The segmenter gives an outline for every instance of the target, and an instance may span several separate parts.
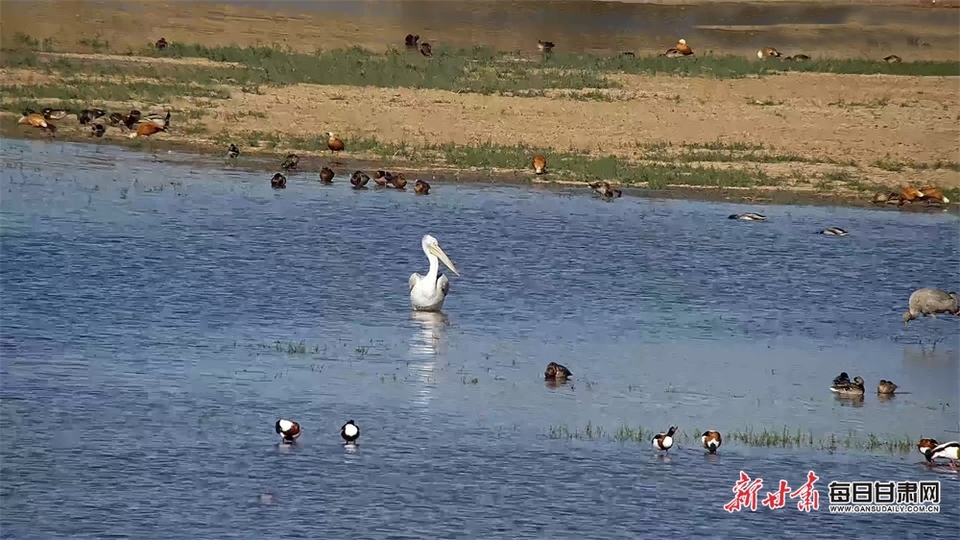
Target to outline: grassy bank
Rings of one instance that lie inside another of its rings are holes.
[[[792,430],[785,426],[780,430],[763,430],[757,431],[749,427],[743,429],[722,432],[725,441],[760,448],[790,448],[807,449],[834,453],[843,450],[854,450],[895,454],[908,454],[915,448],[916,441],[908,436],[895,439],[882,438],[873,434],[857,435],[850,433],[843,435],[833,434],[817,437],[810,431],[800,429]],[[618,442],[633,442],[649,444],[655,434],[663,430],[649,430],[642,427],[622,426],[611,431],[589,423],[583,428],[571,429],[565,425],[550,426],[544,434],[547,438],[571,440],[608,440]],[[704,431],[696,428],[689,434],[682,431],[677,433],[673,439],[682,446],[701,448],[700,434]]]

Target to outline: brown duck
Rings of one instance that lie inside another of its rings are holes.
[[[430,190],[430,184],[423,180],[417,179],[414,185],[414,191],[416,195],[428,195]]]
[[[331,184],[334,177],[335,173],[331,168],[327,167],[323,167],[319,173],[321,183],[326,184]]]
[[[572,374],[568,368],[555,362],[550,362],[545,370],[544,377],[547,380],[564,380],[572,376]]]

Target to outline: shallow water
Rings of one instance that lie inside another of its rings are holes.
[[[228,167],[223,160],[139,153],[107,146],[4,140],[0,190],[2,513],[2,538],[334,537],[619,538],[679,531],[681,537],[835,537],[836,529],[808,527],[821,519],[879,538],[954,537],[958,531],[958,477],[924,470],[917,455],[747,447],[732,439],[733,430],[800,428],[814,436],[957,439],[959,322],[956,318],[920,319],[904,330],[899,318],[911,290],[920,286],[959,287],[960,251],[957,217],[839,208],[758,206],[626,198],[608,204],[577,192],[435,183],[428,198],[390,190],[352,191],[342,174],[333,186],[319,186],[313,173],[291,174],[286,191],[271,191],[267,175]],[[943,503],[940,515],[831,515],[825,510],[829,480],[942,480]],[[798,488],[808,469],[820,475],[821,510],[805,515],[792,507],[731,515],[722,510],[741,469],[773,486],[782,477]],[[427,267],[418,242],[426,231],[435,235],[457,266],[444,316],[410,314],[407,277]],[[624,424],[662,430],[675,423],[684,434],[668,459],[656,458],[649,443],[617,442],[606,436],[574,440],[550,437],[551,426],[583,431],[587,424],[612,432]],[[868,380],[893,379],[904,393],[884,403],[868,393],[860,407],[834,398],[826,387],[840,369]],[[279,416],[301,421],[305,432],[297,446],[277,448],[273,424]],[[728,433],[718,458],[706,459],[690,437],[706,427]],[[576,378],[567,387],[545,388],[541,373],[551,359],[569,366]],[[350,417],[363,429],[359,450],[345,453],[337,430]],[[727,214],[751,210],[769,215],[766,224],[727,220]],[[847,228],[852,235],[840,239],[812,234],[827,225]]]

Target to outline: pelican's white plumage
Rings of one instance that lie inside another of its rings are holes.
[[[437,312],[441,310],[449,290],[449,282],[446,276],[439,274],[439,262],[443,262],[455,275],[460,276],[454,265],[443,251],[436,238],[428,234],[423,237],[421,242],[422,248],[429,261],[429,269],[426,275],[422,276],[418,273],[413,273],[409,279],[410,300],[413,308],[418,311],[426,311]]]

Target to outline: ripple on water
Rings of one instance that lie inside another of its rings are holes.
[[[956,438],[958,321],[948,318],[916,320],[905,330],[899,318],[911,289],[927,285],[956,288],[960,277],[960,247],[956,217],[836,208],[758,206],[625,198],[612,203],[524,188],[435,183],[429,198],[390,190],[351,191],[342,173],[331,187],[319,188],[310,172],[291,174],[287,191],[275,192],[262,173],[201,168],[179,155],[148,156],[110,147],[4,140],[0,187],[2,438],[4,538],[77,538],[251,535],[323,536],[414,538],[458,535],[506,538],[649,536],[681,530],[711,538],[776,536],[833,537],[836,528],[810,528],[813,521],[840,522],[822,510],[807,516],[791,508],[730,516],[722,510],[741,469],[773,486],[781,477],[798,486],[811,468],[820,475],[823,498],[828,480],[942,478],[945,502],[958,500],[958,481],[922,470],[919,456],[842,452],[746,447],[732,435],[737,430],[801,431],[815,437]],[[418,240],[427,230],[436,236],[464,275],[453,277],[444,315],[410,314],[406,277],[427,267]],[[940,516],[844,516],[843,523],[866,535],[906,537],[957,533],[957,505],[945,504]],[[904,393],[884,402],[869,391],[860,404],[836,399],[826,388],[841,369],[875,382],[892,378]],[[679,444],[666,460],[655,457],[649,441],[618,443],[611,438],[621,425],[659,431],[679,424]],[[296,447],[278,447],[272,425],[279,416],[298,419],[304,433]],[[704,458],[693,435],[709,427],[726,433],[720,456]],[[575,373],[570,384],[551,388],[542,381],[543,368],[554,359]],[[361,446],[347,453],[337,432],[348,417],[363,427]],[[766,213],[769,223],[740,223],[725,216],[748,209]],[[551,425],[582,435],[589,423],[593,439],[549,438]],[[825,226],[843,226],[852,235],[833,239],[812,233]]]

